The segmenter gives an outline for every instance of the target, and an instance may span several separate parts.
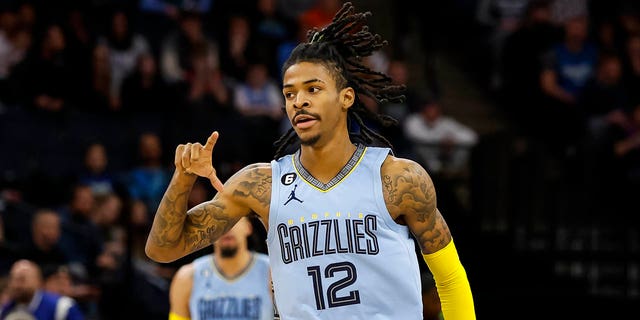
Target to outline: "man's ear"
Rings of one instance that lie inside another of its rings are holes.
[[[340,91],[340,101],[342,109],[346,111],[346,110],[352,106],[355,100],[355,92],[353,88],[351,87],[346,87]]]

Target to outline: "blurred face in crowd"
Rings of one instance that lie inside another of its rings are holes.
[[[112,22],[112,26],[113,34],[118,38],[125,38],[128,32],[128,20],[126,16],[123,12],[118,12],[114,14]]]
[[[572,42],[581,42],[585,41],[588,35],[588,20],[586,16],[580,16],[574,17],[569,19],[565,24],[565,28],[566,34],[567,39]]]
[[[42,276],[38,266],[32,262],[27,260],[20,260],[14,263],[10,271],[9,277],[8,288],[9,296],[16,302],[20,304],[26,304],[30,302],[34,294],[42,285]]]
[[[122,208],[122,200],[118,196],[114,194],[110,194],[103,199],[100,204],[96,209],[96,222],[100,225],[110,226],[116,223],[120,216]]]
[[[83,214],[87,216],[89,215],[94,205],[94,199],[93,195],[92,190],[89,186],[77,186],[74,190],[74,194],[71,205],[73,209],[73,211],[79,213]]]
[[[107,157],[105,147],[101,144],[92,144],[87,150],[85,158],[85,164],[88,169],[94,173],[99,173],[104,171],[106,167],[107,163]]]
[[[392,78],[394,83],[400,84],[404,84],[408,83],[409,73],[406,65],[404,62],[395,60],[390,62],[388,68],[388,75]]]
[[[627,53],[630,58],[633,58],[640,59],[640,36],[632,36],[628,39],[627,46]]]
[[[140,150],[142,159],[146,161],[151,160],[159,160],[161,156],[161,145],[159,137],[154,134],[149,133],[143,134],[140,138]]]
[[[46,250],[53,248],[59,241],[61,233],[60,218],[56,212],[51,210],[41,210],[36,212],[32,225],[33,240],[37,247]]]
[[[426,121],[428,123],[432,123],[434,122],[440,117],[441,113],[440,107],[438,103],[434,102],[431,102],[424,105],[422,112],[423,117]]]
[[[214,250],[219,251],[221,258],[230,258],[235,256],[239,250],[247,250],[247,237],[252,233],[252,226],[247,217],[242,217],[234,227],[216,241]]]
[[[154,57],[150,54],[143,54],[140,56],[139,65],[139,69],[141,74],[149,76],[155,75],[156,71],[155,61]]]
[[[71,276],[69,270],[66,268],[59,268],[58,270],[44,280],[44,289],[47,291],[69,296],[73,293],[73,284]]]
[[[51,25],[47,31],[47,35],[45,39],[45,48],[46,48],[52,51],[60,51],[64,49],[66,45],[65,38],[61,27],[57,25]]]
[[[606,57],[601,63],[599,68],[598,73],[599,80],[603,83],[608,85],[612,85],[618,83],[622,75],[622,67],[621,63],[619,59],[615,57]]]
[[[181,25],[183,31],[186,37],[192,42],[196,42],[202,38],[202,28],[200,18],[194,15],[190,15],[183,18]]]
[[[268,71],[266,65],[259,63],[255,64],[252,64],[249,69],[247,73],[247,81],[250,86],[257,88],[261,87],[267,82],[268,78]]]
[[[551,21],[551,11],[549,7],[540,6],[533,9],[531,13],[531,20],[537,23],[546,23]]]

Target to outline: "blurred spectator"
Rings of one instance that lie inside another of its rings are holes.
[[[62,229],[61,226],[61,220],[58,213],[49,209],[39,209],[34,215],[32,219],[31,242],[28,246],[20,249],[19,256],[34,262],[43,268],[56,268],[67,263],[66,257],[60,246],[60,241]]]
[[[135,68],[137,62],[140,55],[150,52],[148,41],[144,36],[132,30],[129,16],[124,11],[116,10],[111,17],[111,27],[106,35],[99,38],[98,43],[106,45],[108,48],[110,72],[109,100],[111,109],[120,109],[120,91],[124,78],[128,76]]]
[[[410,113],[418,111],[411,108],[417,108],[420,92],[429,90],[417,84],[416,75],[412,73],[409,64],[405,59],[396,57],[389,61],[386,72],[392,80],[395,85],[402,85],[406,87],[404,93],[405,99],[403,102],[389,103],[385,103],[380,106],[381,112],[392,117],[398,121],[398,125],[383,128],[381,133],[388,138],[394,147],[394,150],[397,155],[409,154],[412,150],[412,144],[407,140],[403,130],[403,124]]]
[[[113,102],[116,98],[112,95],[111,86],[112,72],[109,59],[109,48],[104,44],[98,44],[93,49],[91,63],[92,70],[91,77],[92,90],[89,94],[88,104],[87,108],[93,111],[112,111],[114,106]]]
[[[580,111],[577,106],[586,85],[595,73],[598,55],[597,48],[589,39],[589,21],[585,12],[568,18],[564,24],[564,40],[556,45],[546,54],[543,69],[540,76],[541,86],[544,97],[541,113],[544,117],[539,120],[544,121],[548,124],[542,131],[545,139],[554,153],[563,157],[575,154],[575,142],[583,135],[583,128],[580,116]]]
[[[491,46],[491,61],[492,65],[491,84],[491,89],[498,89],[502,86],[503,82],[501,78],[503,47],[506,40],[510,35],[518,29],[525,14],[528,5],[531,0],[513,0],[509,1],[493,0],[481,0],[478,5],[477,14],[477,20],[482,24],[489,27],[491,31],[489,42]]]
[[[220,67],[223,73],[236,81],[242,81],[245,77],[249,63],[252,58],[252,54],[256,52],[260,49],[253,46],[251,29],[251,25],[249,19],[246,15],[239,13],[232,13],[228,19],[228,26],[224,29],[228,31],[221,36]]]
[[[551,22],[551,0],[531,0],[521,24],[505,41],[502,57],[502,90],[505,100],[505,113],[518,124],[514,125],[526,133],[531,133],[533,129],[538,123],[535,116],[539,111],[542,93],[540,83],[540,75],[542,71],[542,56],[556,43],[562,38],[561,30]]]
[[[207,58],[207,50],[201,47],[196,49],[191,58],[191,63],[193,69],[188,80],[188,87],[187,99],[190,105],[205,105],[211,108],[217,109],[221,107],[226,107],[230,105],[230,94],[229,89],[225,84],[223,80],[223,76],[220,71],[216,66],[211,65]]]
[[[91,144],[85,149],[82,169],[78,175],[78,180],[80,184],[88,185],[91,189],[95,197],[107,195],[115,191],[116,188],[114,184],[116,183],[114,176],[108,171],[108,158],[105,146],[101,142],[96,142]]]
[[[169,88],[159,72],[156,59],[151,53],[144,53],[138,56],[136,68],[123,81],[121,91],[122,110],[127,113],[145,112],[166,113],[172,107],[174,102],[173,93]]]
[[[128,191],[129,196],[137,208],[133,213],[140,214],[135,219],[140,222],[148,223],[151,215],[155,214],[158,205],[171,178],[170,172],[163,162],[162,155],[163,150],[160,138],[157,134],[148,132],[141,134],[138,138],[138,152],[140,163],[126,174],[124,183]]]
[[[58,294],[64,296],[73,297],[74,293],[74,285],[72,276],[69,270],[66,266],[52,266],[48,267],[42,267],[43,271],[44,285],[43,287],[45,291]]]
[[[69,204],[63,207],[59,211],[61,214],[63,231],[61,241],[61,247],[68,260],[73,274],[80,279],[84,281],[92,281],[98,272],[96,261],[103,249],[103,240],[99,228],[95,225],[91,219],[92,212],[95,202],[92,190],[89,185],[78,184],[73,187],[72,194]]]
[[[574,105],[582,92],[585,85],[594,74],[598,55],[597,49],[589,39],[588,18],[585,14],[569,18],[564,25],[564,41],[556,44],[551,51],[546,54],[542,73],[540,78],[543,91],[548,97],[556,101],[565,105]]]
[[[96,205],[91,217],[92,221],[99,229],[104,242],[104,249],[97,259],[97,264],[101,271],[101,276],[106,277],[105,273],[113,273],[119,270],[122,266],[126,251],[126,239],[125,230],[121,223],[121,215],[123,208],[123,201],[115,194],[109,194],[98,198]]]
[[[7,179],[3,179],[4,181],[0,181],[0,265],[0,274],[5,274],[16,259],[16,250],[27,245],[31,242],[31,226],[32,218],[37,208],[30,204],[24,201],[22,186],[18,181],[11,181]]]
[[[414,145],[415,152],[422,162],[433,174],[462,173],[466,171],[470,154],[478,139],[477,132],[453,118],[442,114],[440,103],[435,100],[420,102],[421,111],[409,115],[404,124],[404,131],[406,136]]]
[[[43,277],[40,268],[34,263],[28,260],[19,260],[11,268],[7,290],[10,299],[8,303],[4,304],[0,310],[0,319],[27,319],[48,320],[55,319],[80,320],[85,318],[84,314],[76,303],[72,298],[49,292],[43,291]]]
[[[214,1],[210,0],[142,0],[137,2],[139,6],[139,11],[141,15],[141,22],[139,27],[143,34],[149,39],[152,50],[156,57],[159,53],[162,42],[166,35],[174,30],[176,24],[180,19],[182,11],[191,11],[203,16],[211,12]]]
[[[622,65],[619,57],[613,54],[605,53],[600,56],[595,77],[588,82],[580,101],[586,123],[587,131],[589,138],[593,142],[601,142],[609,126],[616,125],[624,127],[627,121],[625,113],[629,110],[630,102],[626,89],[622,81]]]
[[[18,77],[18,87],[22,90],[26,105],[34,107],[39,110],[54,112],[61,111],[73,98],[72,92],[75,84],[83,82],[77,75],[81,74],[69,57],[65,35],[61,26],[57,24],[50,24],[46,28],[42,38],[25,60],[15,68],[20,68]]]
[[[18,15],[13,11],[7,8],[0,8],[0,82],[8,78],[12,68],[21,61],[23,60],[31,44],[31,32],[21,22]]]
[[[174,84],[187,81],[193,76],[194,66],[191,64],[193,55],[201,50],[206,58],[207,64],[214,68],[219,67],[219,51],[217,42],[205,33],[202,24],[202,18],[199,13],[191,11],[184,11],[180,14],[179,29],[170,33],[165,37],[162,45],[160,61],[162,74],[165,80],[170,84]]]
[[[273,79],[269,77],[267,67],[264,63],[256,62],[248,66],[247,74],[244,82],[238,84],[235,89],[234,98],[234,104],[236,109],[243,115],[248,137],[253,143],[252,153],[251,157],[255,161],[268,159],[272,153],[271,144],[277,139],[281,122],[284,115],[283,111],[284,101],[279,87]]]
[[[279,65],[276,63],[278,47],[284,42],[293,37],[297,31],[297,24],[295,20],[288,17],[278,8],[279,0],[257,0],[257,11],[256,16],[252,17],[254,38],[251,42],[255,42],[257,47],[261,48],[261,60],[268,62],[269,75],[276,79],[280,79],[280,72]]]
[[[282,109],[284,104],[281,91],[275,80],[269,76],[266,64],[259,62],[254,62],[249,65],[248,71],[244,81],[236,86],[234,96],[234,106],[246,117],[268,117],[275,121],[279,121],[283,115]]]

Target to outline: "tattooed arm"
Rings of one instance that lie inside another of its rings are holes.
[[[451,233],[445,221],[437,207],[436,192],[432,180],[424,168],[413,161],[388,156],[381,169],[385,200],[389,211],[395,220],[408,226],[416,238],[423,253],[432,253],[441,249],[447,245],[451,239]]]
[[[406,224],[414,235],[423,253],[423,258],[434,277],[437,286],[443,312],[445,319],[475,319],[474,304],[469,282],[465,270],[460,261],[449,229],[437,206],[435,187],[429,175],[423,167],[412,161],[389,156],[383,164],[381,170],[385,201],[390,214],[397,222]]]
[[[217,178],[211,163],[211,152],[218,133],[214,133],[204,146],[196,144],[179,145],[176,151],[175,163],[176,169],[169,186],[159,205],[144,249],[148,257],[157,262],[170,262],[212,244],[222,235],[232,228],[239,219],[253,211],[259,215],[263,221],[267,221],[271,190],[271,169],[268,163],[249,165],[235,174],[223,185]],[[187,213],[187,201],[192,187],[198,176],[208,177],[218,191],[213,199],[193,207]]]
[[[195,177],[185,177],[176,172],[171,183],[162,200],[153,222],[146,246],[146,253],[152,259],[159,262],[170,262],[212,244],[222,235],[232,228],[240,218],[247,215],[253,211],[259,215],[263,221],[268,221],[268,215],[271,191],[271,169],[268,163],[250,165],[239,171],[225,183],[223,192],[218,192],[212,200],[201,203],[187,211],[187,200],[191,187],[195,181]]]

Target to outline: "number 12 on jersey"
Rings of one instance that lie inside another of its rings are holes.
[[[330,308],[356,304],[360,304],[360,296],[358,290],[352,290],[345,294],[339,295],[338,291],[345,289],[356,282],[357,278],[357,274],[355,266],[349,262],[330,263],[324,270],[324,279],[327,280],[335,277],[337,273],[344,274],[344,276],[332,282],[326,289],[326,295],[327,299],[325,305],[325,293],[323,289],[323,273],[320,266],[311,266],[307,268],[308,274],[312,279],[316,302],[316,306],[318,310],[326,309],[326,303]]]

